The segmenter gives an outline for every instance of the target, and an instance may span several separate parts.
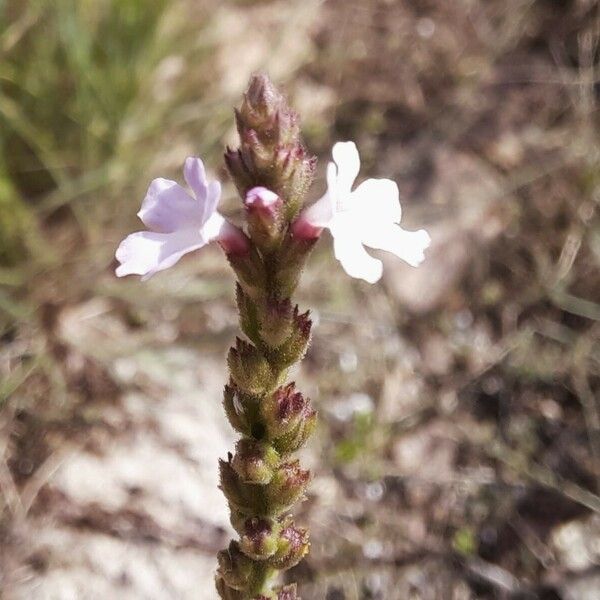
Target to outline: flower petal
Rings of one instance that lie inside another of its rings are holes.
[[[368,254],[355,233],[351,230],[334,228],[332,231],[334,235],[334,253],[336,257],[340,262],[346,273],[352,277],[362,279],[370,283],[374,283],[381,278],[383,267],[382,262],[378,259],[374,258]]]
[[[207,196],[206,201],[204,207],[203,218],[203,222],[206,223],[212,215],[216,213],[216,209],[219,203],[221,195],[221,186],[220,182],[215,180],[208,183],[207,190]]]
[[[328,227],[335,215],[336,210],[337,180],[337,169],[333,162],[328,163],[327,172],[328,190],[322,197],[307,208],[302,212],[298,220],[302,222],[306,221],[310,226],[318,228]]]
[[[138,216],[149,229],[159,233],[169,233],[186,228],[200,227],[203,222],[203,214],[202,205],[188,194],[181,186],[174,181],[161,178],[152,181],[149,187]]]
[[[224,232],[229,232],[229,226],[233,227],[220,213],[215,211],[207,220],[202,229],[202,236],[208,243],[220,239]]]
[[[399,191],[397,185],[394,181],[387,179],[367,179],[356,188],[346,203],[347,209],[360,217],[361,222],[376,223],[399,223],[401,218],[401,207],[399,199]]]
[[[337,166],[337,184],[338,188],[337,193],[341,199],[350,193],[353,184],[360,170],[360,160],[357,148],[354,142],[338,142],[333,146],[332,153],[333,158]]]
[[[131,274],[143,275],[142,280],[145,280],[157,272],[172,267],[185,254],[205,246],[207,242],[198,230],[187,229],[170,233],[159,233],[146,231],[133,233],[123,240],[116,251],[116,258],[121,264],[116,270],[116,275],[120,277]]]
[[[187,157],[184,164],[184,177],[188,185],[192,190],[197,200],[204,201],[207,195],[207,183],[205,169],[202,160],[196,157]]]
[[[392,253],[405,261],[412,266],[417,267],[425,258],[424,251],[430,245],[431,239],[428,233],[423,229],[416,231],[407,231],[395,224],[385,226],[381,226],[374,228],[369,228],[361,234],[362,243],[372,248],[384,250]]]
[[[196,157],[188,157],[185,162],[184,167],[184,178],[194,193],[201,206],[202,216],[202,223],[206,222],[215,211],[220,199],[221,191],[221,184],[217,181],[207,182],[205,170],[202,160]]]

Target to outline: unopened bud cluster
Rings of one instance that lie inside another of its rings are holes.
[[[315,160],[308,156],[301,142],[298,118],[265,75],[257,75],[252,78],[241,107],[235,114],[241,147],[225,153],[226,164],[244,203],[249,244],[246,252],[227,255],[238,278],[236,293],[241,329],[246,339],[237,338],[228,355],[230,379],[224,390],[224,408],[232,427],[241,434],[233,453],[220,462],[221,488],[229,503],[232,525],[240,536],[218,555],[217,589],[222,599],[234,600],[298,600],[296,585],[274,588],[277,574],[296,565],[310,549],[308,531],[296,525],[288,511],[304,496],[311,476],[292,455],[305,444],[315,427],[317,415],[310,402],[286,379],[289,368],[303,358],[309,344],[312,324],[309,313],[302,311],[290,300],[313,242],[295,240],[290,231],[290,225],[299,212],[315,171]]]
[[[251,189],[260,186],[273,192],[284,201],[285,221],[289,223],[299,212],[306,192],[312,181],[316,165],[316,159],[307,155],[306,151],[301,142],[298,116],[287,104],[285,98],[274,88],[266,75],[257,75],[252,78],[241,107],[235,114],[238,132],[240,137],[240,147],[236,150],[228,149],[225,155],[226,164],[243,199]]]

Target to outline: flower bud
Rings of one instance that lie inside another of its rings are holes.
[[[223,580],[228,587],[241,591],[246,591],[255,587],[261,574],[261,565],[255,562],[241,551],[238,542],[232,541],[227,549],[219,552],[217,556],[218,565],[217,577]]]
[[[232,466],[231,461],[231,454],[228,461],[219,460],[220,484],[220,488],[227,499],[231,508],[244,515],[251,516],[254,514],[262,514],[263,508],[263,491],[261,487],[244,483]]]
[[[298,141],[300,134],[298,114],[288,106],[284,96],[274,86],[266,74],[256,74],[251,77],[248,88],[244,96],[241,108],[235,114],[238,131],[241,138],[248,129],[254,129],[262,139],[262,143],[266,145],[294,145]]]
[[[276,287],[283,296],[291,296],[296,288],[300,277],[307,259],[319,238],[318,234],[316,237],[305,239],[298,238],[288,232],[280,248],[278,270],[276,277]]]
[[[272,126],[278,110],[284,105],[284,100],[282,96],[274,86],[267,75],[262,73],[252,75],[248,88],[244,96],[241,109],[239,113],[240,120],[248,126],[256,126],[270,124]]]
[[[273,444],[279,453],[283,455],[295,452],[303,446],[314,431],[317,421],[317,415],[316,411],[309,409],[295,428],[289,432],[273,440]]]
[[[266,359],[256,347],[236,337],[236,347],[230,349],[227,360],[232,379],[241,390],[248,393],[257,395],[269,390],[272,386],[274,381],[274,375]]]
[[[278,540],[277,550],[269,560],[269,564],[273,567],[279,570],[286,570],[291,568],[298,564],[309,551],[309,535],[306,529],[296,527],[290,519],[284,525]]]
[[[281,529],[281,525],[272,519],[254,517],[245,521],[244,528],[240,541],[240,548],[246,555],[256,560],[263,561],[272,556],[278,551],[281,544],[280,539]]]
[[[230,507],[230,522],[233,528],[241,535],[243,534],[248,515],[242,513],[235,509]]]
[[[271,446],[250,438],[243,438],[236,443],[236,452],[231,464],[233,468],[239,476],[243,482],[248,483],[265,485],[270,482],[277,467],[280,461],[277,451]]]
[[[322,232],[322,228],[314,225],[306,218],[301,214],[292,224],[290,228],[293,236],[296,240],[304,240],[306,241],[318,239]]]
[[[250,435],[252,429],[239,389],[234,385],[226,385],[224,389],[224,394],[223,405],[229,422],[234,429],[245,435]]]
[[[292,304],[289,299],[282,300],[268,299],[266,303],[260,326],[260,333],[261,337],[266,344],[272,348],[279,347],[283,342],[289,338],[292,332],[293,316]]]
[[[297,460],[291,462],[285,463],[278,468],[266,490],[266,503],[268,507],[269,514],[280,514],[288,509],[302,497],[310,479],[310,472],[300,468],[299,461]]]
[[[295,146],[277,146],[274,162],[274,169],[276,176],[274,185],[278,184],[277,191],[282,193],[287,200],[286,205],[286,218],[289,223],[296,217],[301,208],[301,203],[313,180],[317,163],[315,157],[308,157],[305,150],[300,143]]]
[[[246,163],[242,154],[241,149],[234,149],[227,147],[224,156],[225,163],[230,174],[238,190],[243,197],[246,191],[247,190],[252,188],[254,184],[254,179],[250,168]]]
[[[219,575],[217,574],[215,584],[216,584],[216,588],[220,598],[223,600],[244,600],[248,596],[242,591],[236,590],[228,586],[224,579]]]
[[[260,406],[261,414],[265,422],[269,439],[279,438],[282,436],[295,432],[299,425],[315,412],[311,409],[310,401],[303,396],[300,392],[296,391],[295,383],[293,382],[285,386],[278,388],[274,393],[269,395],[261,402]]]
[[[232,224],[227,221],[225,221],[221,229],[220,235],[218,239],[219,244],[227,255],[234,255],[240,258],[243,257],[248,256],[250,252],[250,242],[248,238],[241,229]]]
[[[266,75],[259,74],[252,77],[240,109],[236,114],[236,122],[241,144],[238,152],[228,149],[225,156],[226,164],[240,194],[244,197],[249,190],[256,186],[264,186],[278,195],[282,199],[284,220],[289,223],[299,211],[302,199],[314,176],[316,160],[308,156],[301,142],[298,116],[287,104],[283,95],[278,92]]]
[[[261,340],[259,333],[259,323],[256,305],[252,298],[245,292],[240,284],[236,282],[236,302],[238,309],[241,329],[250,340],[256,344],[260,344]]]
[[[279,366],[283,368],[291,366],[303,357],[308,347],[312,325],[309,311],[299,314],[299,307],[296,305],[294,309],[292,331],[290,336],[279,349],[278,356]]]
[[[266,274],[264,269],[264,265],[256,249],[250,248],[249,252],[241,254],[231,253],[226,255],[228,262],[236,274],[240,283],[246,292],[252,296],[259,296],[265,288],[266,282]]]
[[[254,242],[259,248],[269,250],[274,248],[280,242],[283,222],[282,208],[283,204],[282,200],[273,192],[262,186],[258,186],[249,190],[246,194],[244,203],[246,208],[247,220],[249,227],[250,236]]]

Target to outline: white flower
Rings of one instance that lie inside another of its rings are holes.
[[[365,247],[389,251],[416,268],[424,259],[424,250],[430,245],[430,236],[425,230],[407,231],[400,227],[401,211],[398,188],[395,182],[388,179],[368,179],[352,191],[352,186],[359,172],[361,160],[354,142],[339,142],[334,145],[332,152],[334,162],[329,162],[327,170],[327,191],[321,199],[303,211],[293,226],[294,235],[301,238],[317,237],[322,228],[328,228],[333,236],[335,255],[348,275],[373,283],[382,277],[383,263],[366,252]]]
[[[207,181],[203,164],[199,158],[190,157],[185,160],[184,176],[195,197],[174,181],[161,178],[156,179],[151,182],[138,215],[149,230],[133,233],[123,240],[116,251],[116,257],[120,264],[115,273],[119,277],[131,274],[142,275],[142,280],[174,265],[185,254],[200,248],[213,241],[219,241],[227,253],[244,251],[247,247],[247,242],[243,233],[223,218],[217,209],[222,189],[218,181]]]

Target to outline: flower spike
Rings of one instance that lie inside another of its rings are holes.
[[[289,512],[296,503],[304,499],[313,474],[294,457],[315,430],[318,414],[310,400],[286,380],[290,369],[301,360],[309,347],[313,323],[309,311],[301,310],[292,298],[307,258],[324,228],[331,230],[336,256],[348,274],[373,283],[381,277],[382,262],[368,254],[364,246],[390,251],[412,265],[419,265],[430,240],[426,231],[408,232],[399,227],[401,212],[397,185],[388,179],[369,179],[352,189],[361,164],[354,142],[336,143],[327,170],[327,192],[313,206],[303,209],[305,196],[314,174],[316,162],[306,151],[301,141],[298,117],[266,75],[254,75],[235,118],[240,139],[240,148],[226,150],[225,163],[242,200],[245,232],[227,221],[217,210],[222,190],[218,181],[208,181],[201,159],[190,157],[184,163],[184,177],[190,192],[171,180],[156,179],[151,183],[138,215],[148,230],[130,234],[117,248],[117,275],[139,274],[144,279],[175,264],[185,254],[216,241],[221,245],[236,277],[236,301],[241,329],[246,338],[237,337],[227,356],[229,375],[223,394],[223,406],[230,424],[240,435],[233,452],[219,462],[219,485],[230,508],[230,521],[239,538],[219,553],[215,587],[222,600],[300,600],[295,583],[281,586],[279,573],[296,565],[310,550],[309,530],[296,524]]]

